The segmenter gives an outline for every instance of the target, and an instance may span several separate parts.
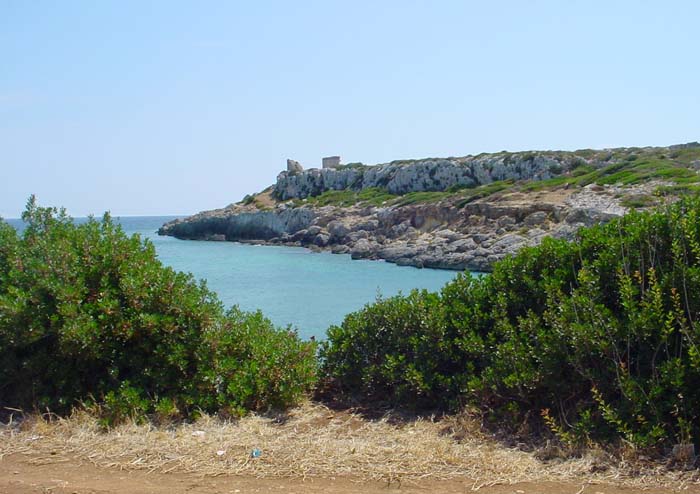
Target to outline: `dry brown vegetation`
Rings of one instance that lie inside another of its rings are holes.
[[[77,412],[67,419],[49,415],[28,417],[21,421],[14,420],[0,431],[0,460],[7,455],[26,455],[30,462],[40,465],[62,462],[69,458],[92,463],[96,466],[124,470],[142,470],[159,473],[194,473],[207,476],[238,475],[262,478],[293,478],[302,479],[346,477],[362,481],[381,481],[406,485],[427,480],[464,480],[474,489],[492,485],[531,482],[603,483],[609,485],[694,491],[700,488],[700,471],[669,470],[665,465],[650,463],[630,452],[615,459],[601,451],[590,450],[576,458],[567,457],[552,448],[528,452],[505,446],[482,432],[477,421],[465,415],[434,419],[427,418],[399,419],[390,415],[374,420],[346,411],[335,411],[317,403],[308,403],[282,416],[252,415],[236,421],[224,421],[207,415],[192,423],[156,427],[150,424],[129,423],[107,430],[103,429],[96,418],[87,412]],[[256,448],[261,451],[260,457],[254,459],[250,453]]]

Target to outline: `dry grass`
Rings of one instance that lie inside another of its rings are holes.
[[[151,425],[126,424],[107,431],[102,430],[94,417],[85,412],[78,412],[68,419],[53,418],[49,421],[35,418],[0,429],[0,457],[11,454],[27,454],[33,463],[54,463],[77,457],[101,467],[145,470],[164,473],[173,471],[206,475],[242,474],[263,477],[293,477],[297,478],[346,476],[361,480],[382,480],[390,482],[408,482],[423,479],[468,479],[475,488],[486,485],[552,481],[600,482],[641,487],[663,487],[679,489],[700,483],[699,471],[673,472],[659,465],[640,466],[622,461],[614,464],[601,453],[590,452],[581,458],[543,462],[537,459],[537,454],[507,448],[481,433],[478,424],[466,417],[451,417],[439,420],[418,420],[396,423],[389,419],[367,420],[351,413],[333,411],[321,405],[309,403],[280,418],[251,416],[232,423],[205,416],[196,423],[157,428]],[[262,451],[260,458],[252,458],[251,453],[256,447]]]

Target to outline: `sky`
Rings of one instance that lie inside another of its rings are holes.
[[[273,183],[289,157],[308,167],[319,167],[322,156],[340,155],[344,162],[382,163],[397,159],[464,155],[509,150],[600,148],[673,144],[700,140],[700,2],[689,1],[498,1],[376,1],[98,1],[0,0],[0,217],[18,217],[31,193],[45,206],[65,206],[74,217],[90,214],[137,215],[189,214],[226,205]]]

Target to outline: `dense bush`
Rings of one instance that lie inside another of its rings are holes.
[[[312,386],[315,376],[314,347],[299,340],[294,332],[276,329],[263,316],[232,309],[227,315],[214,294],[188,274],[178,273],[158,262],[153,245],[137,236],[128,237],[108,216],[77,225],[62,211],[38,207],[32,197],[23,218],[27,226],[21,235],[0,220],[0,405],[30,407],[64,412],[81,400],[101,402],[108,418],[114,421],[127,415],[155,412],[165,416],[188,415],[198,408],[213,412],[223,408],[237,412],[292,405]]]
[[[346,317],[341,326],[332,327],[321,350],[323,369],[343,391],[368,399],[390,399],[396,403],[454,409],[466,403],[481,407],[491,419],[545,424],[569,441],[623,438],[641,447],[658,448],[673,442],[700,441],[700,227],[700,200],[690,199],[654,212],[630,214],[606,225],[581,230],[575,243],[549,239],[495,265],[492,275],[478,279],[462,274],[437,294],[419,292],[380,301]]]
[[[199,360],[207,364],[202,366],[202,376],[208,387],[203,397],[208,408],[226,410],[230,413],[238,414],[246,410],[259,410],[271,407],[279,409],[296,402],[303,393],[309,390],[315,381],[316,369],[315,344],[300,342],[295,333],[278,329],[259,312],[245,313],[234,307],[227,314],[222,324],[210,328],[205,331]]]

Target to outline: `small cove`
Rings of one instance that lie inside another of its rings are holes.
[[[383,261],[351,260],[349,256],[326,253],[315,253],[305,248],[248,245],[231,242],[214,242],[179,240],[172,237],[157,236],[156,230],[164,223],[175,217],[115,217],[128,235],[137,233],[153,242],[161,262],[178,270],[192,273],[196,279],[206,279],[207,286],[217,294],[227,308],[235,304],[245,310],[260,310],[276,324],[283,327],[289,325],[297,329],[302,338],[324,338],[326,329],[331,325],[340,323],[345,315],[376,299],[378,295],[387,297],[416,288],[436,290],[455,277],[458,272],[397,266]],[[21,228],[21,220],[7,220],[11,224]]]

